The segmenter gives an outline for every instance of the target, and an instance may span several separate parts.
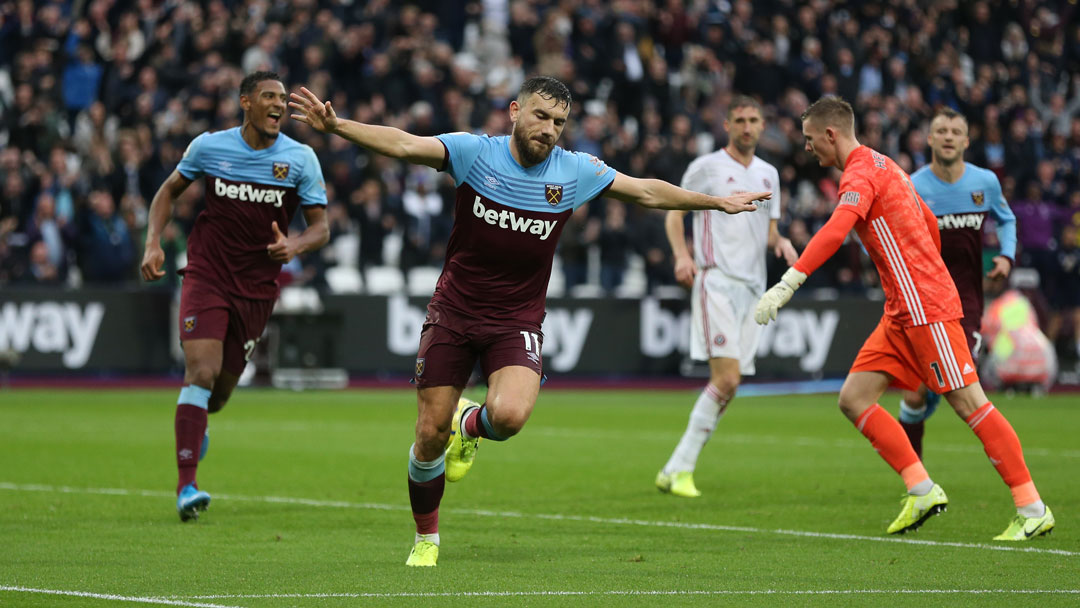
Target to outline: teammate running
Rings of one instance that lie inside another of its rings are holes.
[[[734,396],[742,376],[755,374],[754,360],[761,329],[753,320],[754,306],[766,287],[765,253],[770,249],[791,264],[799,257],[789,240],[780,236],[777,226],[781,213],[778,170],[753,154],[765,125],[760,106],[752,97],[736,96],[730,104],[724,126],[730,137],[726,148],[700,157],[691,162],[681,182],[684,189],[720,196],[761,188],[772,191],[773,199],[761,205],[769,212],[729,216],[717,211],[693,212],[693,258],[688,249],[684,229],[685,211],[667,211],[666,232],[674,254],[676,280],[692,290],[691,358],[709,361],[710,380],[693,405],[686,430],[663,469],[657,475],[655,482],[660,491],[683,497],[701,496],[692,476],[699,455]]]
[[[320,165],[312,149],[279,132],[288,101],[282,80],[273,72],[255,72],[245,77],[240,86],[240,104],[244,112],[243,126],[214,133],[202,133],[190,143],[179,165],[158,190],[151,203],[141,276],[149,282],[163,277],[164,254],[159,242],[162,229],[170,218],[174,201],[195,179],[205,176],[205,209],[200,213],[188,238],[187,266],[178,272],[183,275],[179,316],[180,336],[185,358],[185,376],[175,415],[176,458],[179,473],[177,508],[181,521],[193,519],[210,504],[210,495],[196,485],[196,469],[208,446],[207,415],[222,410],[230,396],[267,323],[279,292],[277,278],[282,265],[298,254],[318,249],[330,239],[325,210],[327,200]],[[288,237],[288,226],[298,207],[302,209],[307,228],[299,235]]]
[[[292,97],[293,118],[379,153],[448,172],[457,185],[455,219],[443,267],[423,327],[415,370],[418,406],[415,442],[409,451],[408,482],[416,533],[407,566],[436,566],[439,551],[438,512],[446,481],[461,480],[473,463],[480,437],[500,442],[520,432],[532,412],[541,385],[541,325],[554,252],[561,231],[574,209],[606,193],[615,198],[653,208],[720,209],[730,213],[756,210],[753,201],[769,198],[770,192],[756,192],[720,198],[691,192],[659,180],[639,179],[620,174],[592,155],[570,152],[555,146],[570,113],[571,97],[566,85],[551,77],[527,79],[508,108],[513,127],[510,136],[491,137],[457,133],[422,138],[394,128],[364,124],[338,118],[329,102],[323,102],[307,89]],[[477,359],[489,383],[485,403],[477,407],[460,398]]]
[[[755,318],[765,325],[790,298],[807,277],[837,250],[850,230],[854,228],[877,267],[886,296],[884,317],[858,353],[839,395],[839,407],[893,469],[902,476],[908,491],[902,501],[902,510],[888,528],[888,533],[902,533],[916,529],[930,516],[945,510],[948,500],[941,486],[932,481],[897,421],[876,403],[889,385],[915,391],[921,382],[944,396],[982,442],[988,457],[1011,491],[1017,511],[1006,530],[993,540],[1023,541],[1049,532],[1054,526],[1054,516],[1041,500],[1025,463],[1019,439],[1005,417],[989,402],[979,382],[960,320],[963,316],[959,295],[942,261],[937,220],[918,196],[905,173],[891,159],[857,142],[854,130],[854,115],[850,105],[837,97],[824,97],[809,107],[802,117],[807,150],[815,155],[822,166],[835,166],[844,172],[839,186],[839,204],[825,226],[814,236],[794,266],[758,302]]]
[[[982,226],[987,213],[994,217],[1001,253],[993,258],[994,266],[986,276],[991,279],[1007,279],[1013,265],[1017,240],[1015,217],[1004,198],[1000,184],[994,173],[963,161],[964,153],[969,144],[967,120],[961,115],[948,107],[937,112],[932,120],[928,141],[932,155],[932,162],[911,175],[911,183],[937,218],[941,236],[941,254],[959,293],[964,314],[961,324],[974,360],[978,362],[982,341],[980,330],[984,304],[983,289]],[[925,422],[935,410],[942,397],[937,393],[928,391],[924,385],[917,391],[903,391],[899,419],[916,453],[922,458],[922,444]]]

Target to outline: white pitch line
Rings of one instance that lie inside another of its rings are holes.
[[[781,445],[787,447],[796,447],[864,450],[868,442],[857,434],[851,439],[829,439],[811,436],[785,436],[731,433],[723,436],[724,442],[746,445]],[[578,437],[594,439],[598,437],[613,440],[643,441],[652,440],[667,442],[673,437],[677,440],[682,431],[659,432],[651,431],[626,431],[618,429],[584,429],[537,425],[530,427],[530,436],[540,435],[552,437]],[[1080,450],[1043,448],[1024,446],[1024,456],[1032,456],[1062,458],[1080,458]],[[933,447],[934,451],[954,453],[983,454],[983,447],[974,438],[970,444],[959,444],[935,443]]]
[[[627,518],[611,518],[581,515],[530,513],[476,509],[442,508],[442,512],[486,517],[509,518],[532,518],[553,521],[567,521],[614,525],[630,525],[634,526],[781,535],[799,537],[862,541],[1013,552],[1047,554],[1075,557],[1080,556],[1080,552],[1066,550],[1004,544],[971,543],[915,539],[895,536],[871,536],[783,529],[774,529],[701,523],[644,520]],[[217,499],[336,508],[392,511],[409,511],[408,506],[379,503],[364,503],[275,496],[252,496],[221,494],[213,494]],[[36,484],[16,484],[8,482],[0,482],[0,490],[152,497],[175,497],[174,493],[165,491],[133,490],[114,488],[82,488]]]
[[[548,590],[532,591],[472,591],[450,592],[410,592],[388,593],[366,592],[344,593],[241,594],[183,596],[192,599],[305,599],[328,598],[430,598],[453,597],[535,597],[554,596],[558,597],[575,596],[735,596],[758,595],[913,595],[930,594],[985,595],[1000,594],[1023,595],[1080,595],[1080,589],[1021,590],[1011,589],[906,589],[889,590],[881,589],[847,590],[621,590],[599,591]]]
[[[217,604],[200,603],[178,599],[155,597],[147,597],[127,596],[112,594],[107,594],[79,591],[32,588],[19,586],[0,585],[0,592],[4,591],[77,597],[138,603],[205,608],[240,608],[240,607]]]

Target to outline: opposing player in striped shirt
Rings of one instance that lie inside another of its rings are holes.
[[[907,174],[886,156],[859,144],[855,137],[853,111],[848,103],[836,97],[825,97],[812,104],[802,117],[807,151],[814,153],[822,166],[835,166],[843,171],[839,189],[840,203],[824,227],[814,236],[797,262],[759,301],[755,315],[757,322],[767,324],[810,274],[835,252],[853,227],[876,265],[886,297],[884,316],[860,351],[839,394],[839,407],[901,478],[908,489],[900,513],[888,528],[888,533],[901,533],[918,528],[928,517],[945,510],[948,500],[940,485],[933,482],[897,420],[876,403],[889,385],[915,391],[922,384],[943,395],[979,438],[988,457],[1012,493],[1017,512],[1004,532],[993,540],[1021,541],[1050,532],[1056,521],[1042,501],[1027,469],[1019,439],[1010,424],[988,399],[980,385],[960,320],[963,316],[959,294],[942,259],[937,219],[915,191]]]
[[[688,190],[719,196],[758,190],[773,191],[773,198],[760,204],[757,213],[732,215],[712,210],[693,212],[693,253],[689,251],[684,230],[684,210],[671,210],[666,213],[666,231],[675,259],[675,279],[692,290],[691,358],[709,363],[710,380],[694,403],[685,432],[655,482],[660,491],[683,497],[701,496],[692,478],[698,457],[734,395],[743,375],[753,375],[761,328],[753,321],[754,306],[766,287],[766,252],[772,250],[792,265],[798,256],[788,239],[781,237],[777,228],[781,206],[778,170],[754,154],[765,125],[760,106],[753,98],[738,95],[730,103],[725,124],[730,140],[725,148],[696,158],[685,171],[681,186]]]

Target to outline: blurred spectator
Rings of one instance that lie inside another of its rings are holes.
[[[604,209],[604,218],[602,222],[598,241],[600,253],[600,284],[606,293],[611,294],[623,283],[624,275],[628,262],[628,256],[632,249],[630,229],[627,224],[627,213],[625,203],[615,200],[607,200]]]
[[[1065,80],[1053,88],[1047,103],[1043,102],[1040,72],[1034,72],[1029,81],[1029,98],[1032,106],[1039,114],[1040,118],[1048,127],[1051,134],[1058,135],[1068,135],[1072,118],[1080,112],[1080,74],[1074,74],[1070,83],[1067,72]],[[1068,97],[1070,85],[1072,89],[1072,95]]]
[[[74,32],[69,40],[68,45],[76,44],[73,61],[68,64],[63,73],[63,80],[64,102],[72,124],[74,119],[78,112],[85,110],[97,99],[99,85],[103,71],[102,66],[95,62],[92,49],[88,46],[80,43]],[[84,27],[86,22],[80,22]]]
[[[652,293],[659,285],[675,285],[672,256],[666,235],[664,219],[667,211],[656,209],[645,209],[634,205],[631,212],[633,216],[631,224],[635,229],[631,236],[635,253],[641,256],[644,262],[647,293]]]
[[[397,218],[385,207],[381,188],[378,181],[369,178],[351,195],[349,214],[358,224],[360,241],[359,252],[359,267],[364,267],[384,265],[384,248],[387,236],[397,227]]]
[[[1058,269],[1058,278],[1061,286],[1055,308],[1060,311],[1060,334],[1072,338],[1066,342],[1069,347],[1061,352],[1063,358],[1080,359],[1080,228],[1072,224],[1068,224],[1063,228],[1061,246],[1057,256]]]
[[[1057,229],[1062,222],[1068,219],[1068,212],[1042,197],[1041,189],[1037,183],[1029,183],[1025,198],[1011,205],[1017,218],[1018,241],[1020,245],[1020,265],[1037,270],[1040,278],[1040,286],[1050,303],[1055,302],[1058,285],[1056,278],[1057,259],[1056,252],[1058,248]]]
[[[112,195],[107,190],[93,190],[89,196],[89,208],[85,214],[83,229],[80,232],[80,253],[79,258],[84,280],[88,283],[121,283],[134,279],[134,248],[128,226],[116,208]]]
[[[599,235],[599,220],[589,219],[589,206],[582,206],[575,210],[571,215],[563,229],[558,248],[558,253],[564,277],[564,287],[566,295],[570,295],[573,288],[584,283],[588,280],[589,260],[588,250],[596,241]]]
[[[31,245],[28,265],[20,280],[24,283],[42,285],[60,285],[63,279],[56,264],[51,261],[48,247],[45,242],[38,240]]]
[[[261,67],[281,70],[290,90],[303,83],[332,101],[341,116],[427,134],[456,130],[501,135],[510,130],[506,108],[523,77],[539,72],[565,79],[576,99],[563,144],[600,157],[620,171],[678,181],[689,158],[725,144],[721,121],[733,93],[757,94],[769,119],[760,150],[781,171],[793,241],[804,240],[826,219],[836,199],[836,176],[805,154],[798,116],[822,93],[842,94],[855,105],[860,138],[914,170],[926,162],[926,124],[937,105],[948,105],[966,114],[971,126],[971,161],[996,171],[1009,197],[1030,199],[1029,248],[1020,261],[1046,269],[1065,249],[1064,226],[1080,213],[1080,23],[1077,3],[912,2],[889,5],[821,0],[814,2],[687,2],[679,0],[563,3],[522,0],[403,3],[296,0],[241,2],[24,1],[0,5],[0,288],[29,266],[38,241],[55,256],[55,240],[36,236],[31,227],[50,205],[60,232],[71,231],[80,267],[100,271],[86,249],[103,234],[141,233],[147,203],[197,133],[237,126],[240,116],[236,88],[244,73]],[[326,170],[326,181],[351,220],[337,228],[360,237],[360,265],[400,262],[383,256],[399,231],[404,237],[401,265],[439,264],[454,208],[444,176],[418,178],[398,163],[288,121],[285,131],[312,146]],[[656,249],[648,245],[659,215],[617,210],[600,200],[567,221],[559,251],[568,285],[589,280],[587,252],[605,238],[605,285],[616,284],[627,250],[643,256],[650,286],[664,279]],[[859,291],[878,281],[854,241],[812,278],[819,287]],[[196,184],[176,202],[176,253],[202,207],[202,187]],[[102,191],[120,207],[108,222],[89,208],[102,206]],[[318,281],[320,271],[301,268],[290,271],[300,280]],[[623,235],[601,226],[621,223]],[[295,262],[318,266],[320,258]],[[617,244],[632,234],[629,248]]]
[[[443,255],[449,230],[449,210],[444,211],[444,197],[436,188],[436,172],[428,167],[412,167],[406,179],[406,187],[402,197],[402,204],[405,216],[404,246],[402,252],[402,267],[406,270],[419,265],[439,265]]]
[[[46,192],[40,195],[37,201],[33,217],[26,230],[28,240],[36,245],[41,244],[48,263],[55,269],[56,277],[61,281],[66,275],[69,246],[76,237],[74,224],[69,224],[66,219],[56,216],[55,200],[50,193]]]

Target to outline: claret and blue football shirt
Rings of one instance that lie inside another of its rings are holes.
[[[456,186],[455,222],[447,245],[446,261],[432,300],[432,304],[443,304],[470,315],[487,319],[520,320],[541,324],[554,254],[563,226],[575,209],[599,196],[611,186],[616,173],[602,161],[588,154],[571,152],[555,146],[545,161],[529,168],[522,167],[510,154],[510,138],[455,133],[436,136],[446,147],[445,170],[454,178]]]
[[[277,279],[282,265],[268,257],[267,248],[274,240],[272,223],[276,222],[282,233],[287,233],[289,223],[300,205],[327,205],[327,200],[320,164],[311,147],[300,143],[282,133],[269,148],[254,150],[242,137],[239,127],[213,133],[202,133],[191,142],[176,169],[190,181],[206,176],[205,191],[206,208],[200,213],[188,238],[188,264],[180,273],[188,273],[217,282],[234,295],[256,299],[272,299],[277,297]]]

